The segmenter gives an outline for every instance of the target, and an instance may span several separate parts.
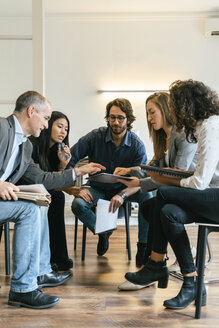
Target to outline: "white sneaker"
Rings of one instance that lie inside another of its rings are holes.
[[[168,267],[168,269],[170,273],[173,272],[180,272],[180,269],[179,264],[177,260],[175,260],[175,262],[171,265]],[[193,245],[191,248],[191,251],[194,261],[196,257],[196,249]]]
[[[120,290],[129,291],[140,290],[144,288],[149,287],[149,286],[154,284],[157,282],[150,283],[152,284],[144,285],[140,285],[132,283],[128,281],[126,281],[124,282],[118,286],[119,291]]]

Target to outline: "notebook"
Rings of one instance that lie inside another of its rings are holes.
[[[180,171],[172,169],[167,169],[158,167],[150,166],[143,164],[139,166],[141,167],[141,169],[146,171],[157,172],[163,175],[171,176],[181,178],[187,178],[193,175],[194,174],[186,171]]]

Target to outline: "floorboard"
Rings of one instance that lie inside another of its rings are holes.
[[[60,304],[50,309],[44,310],[35,310],[11,307],[7,303],[10,281],[10,277],[6,277],[4,271],[4,238],[0,245],[0,327],[5,328],[10,327],[19,328],[40,327],[73,328],[100,328],[122,327],[126,328],[161,327],[199,327],[218,327],[219,317],[219,283],[212,284],[207,286],[208,296],[207,306],[202,309],[202,316],[200,320],[194,319],[194,304],[183,310],[175,311],[165,310],[162,304],[164,300],[174,296],[178,293],[182,282],[176,278],[170,277],[168,289],[159,289],[155,286],[138,291],[128,292],[118,291],[118,285],[124,281],[124,274],[128,271],[136,271],[134,260],[136,250],[137,226],[131,226],[132,262],[128,261],[125,245],[125,227],[120,225],[110,238],[110,246],[106,256],[98,257],[96,251],[97,237],[88,232],[87,239],[86,257],[83,264],[81,260],[81,241],[82,227],[79,225],[77,251],[73,252],[73,225],[66,226],[68,242],[69,254],[74,260],[73,278],[64,285],[53,288],[45,288],[44,292],[59,296],[61,300]],[[206,270],[206,277],[215,277],[219,276],[218,264],[219,260],[219,245],[218,234],[212,233],[210,237],[214,258]],[[196,244],[197,227],[188,227],[189,233],[192,243]],[[175,259],[170,249],[169,254],[169,265]],[[13,232],[11,232],[11,241]]]

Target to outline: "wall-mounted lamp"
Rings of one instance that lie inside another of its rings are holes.
[[[124,97],[136,99],[141,99],[147,97],[151,94],[157,92],[167,92],[168,90],[149,89],[145,90],[141,89],[136,90],[132,89],[123,89],[117,90],[113,89],[113,90],[106,89],[104,90],[97,90],[97,93],[103,95],[108,98],[111,97]]]
[[[147,93],[162,92],[166,92],[169,90],[156,90],[150,89],[152,90],[97,90],[97,93],[103,94],[114,93],[131,93],[129,94],[136,93],[140,93],[138,94]]]

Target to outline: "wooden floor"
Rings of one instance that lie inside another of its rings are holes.
[[[124,274],[128,271],[136,271],[134,260],[136,248],[137,227],[131,226],[132,250],[133,259],[130,264],[127,259],[127,254],[125,248],[125,229],[120,225],[110,238],[110,248],[105,257],[97,257],[96,252],[97,237],[88,232],[86,258],[84,263],[81,262],[81,226],[79,227],[77,252],[73,253],[73,226],[67,226],[67,231],[69,254],[74,260],[73,278],[64,285],[56,288],[45,288],[44,291],[60,297],[61,303],[51,309],[43,310],[35,310],[11,307],[7,303],[10,278],[4,275],[4,244],[2,239],[0,247],[0,327],[4,328],[9,327],[24,328],[35,327],[39,328],[52,327],[64,328],[77,327],[91,328],[132,327],[169,327],[219,327],[219,284],[208,285],[208,302],[206,307],[202,309],[202,318],[198,320],[194,319],[194,305],[190,305],[187,309],[175,311],[165,310],[162,304],[164,300],[176,295],[181,285],[181,281],[171,277],[167,289],[159,289],[155,286],[138,291],[128,292],[119,292],[117,287],[124,279]],[[214,259],[206,271],[207,276],[214,277],[219,276],[219,238],[218,234],[212,233],[211,237]],[[197,231],[195,227],[189,227],[189,233],[194,246],[196,242],[195,237]],[[170,264],[174,258],[170,250]]]

